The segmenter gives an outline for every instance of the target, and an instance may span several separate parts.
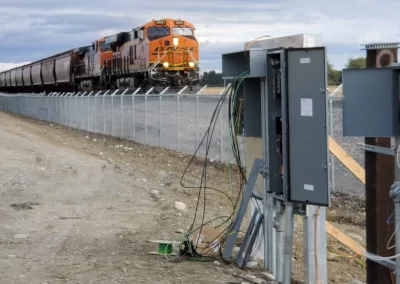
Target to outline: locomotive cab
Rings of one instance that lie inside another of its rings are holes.
[[[198,43],[194,35],[194,26],[184,21],[166,19],[168,20],[160,20],[152,22],[145,28],[146,36],[149,41],[150,51],[150,75],[152,80],[162,82],[166,85],[191,85],[199,81],[198,47]]]

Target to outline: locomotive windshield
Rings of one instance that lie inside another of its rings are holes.
[[[193,30],[191,28],[187,28],[175,27],[173,29],[173,33],[174,35],[178,35],[186,37],[191,39],[195,39],[193,34]]]
[[[112,51],[112,49],[110,45],[111,44],[106,44],[103,42],[101,42],[100,45],[100,50],[101,52],[105,52]]]
[[[186,28],[174,27],[173,29],[173,33],[174,35],[191,36],[193,35],[193,32],[191,28]]]
[[[151,40],[155,40],[163,37],[171,35],[170,34],[170,29],[166,27],[152,27],[147,29],[147,35],[150,41]]]

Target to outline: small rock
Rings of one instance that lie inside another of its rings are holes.
[[[159,191],[155,190],[151,190],[150,193],[150,195],[154,198],[158,199],[161,195]]]
[[[105,153],[101,152],[100,151],[99,155],[103,155]]]
[[[125,147],[121,144],[121,145],[118,146],[121,148]]]
[[[337,256],[335,254],[331,253],[328,252],[327,255],[327,260],[330,261],[337,261]]]
[[[193,191],[192,189],[188,188],[184,188],[183,191],[186,195],[192,195]]]
[[[186,204],[178,201],[175,201],[174,203],[174,207],[179,210],[185,210],[186,208]]]
[[[25,239],[28,237],[24,234],[17,234],[12,237],[15,239]]]
[[[88,136],[84,137],[87,139],[90,139],[90,137]]]
[[[364,241],[363,240],[363,238],[359,235],[355,233],[348,233],[348,237],[349,236],[354,239],[360,242]]]
[[[120,146],[119,145],[115,145],[114,148],[119,148]]]
[[[142,181],[146,183],[147,183],[147,180],[144,178],[142,178]]]
[[[240,248],[240,247],[235,246],[232,251],[235,252],[239,252]]]
[[[255,267],[259,265],[258,264],[257,262],[251,262],[251,261],[247,263],[246,267],[249,268]]]
[[[128,147],[124,147],[124,150],[127,151],[128,151],[129,148]]]
[[[38,163],[42,163],[43,162],[43,158],[41,157],[36,157],[36,162]]]
[[[13,254],[9,254],[11,255],[7,255],[7,257],[11,258],[15,258],[17,256]]]
[[[361,281],[357,279],[353,279],[350,283],[351,284],[361,284],[364,282],[361,282]]]
[[[178,229],[174,232],[181,234],[184,234],[186,232],[182,229]]]
[[[266,279],[268,281],[275,281],[275,277],[271,274],[267,272],[262,272],[262,274]]]
[[[140,154],[139,153],[139,157],[142,157],[144,155]]]
[[[159,174],[160,179],[161,178],[165,178],[167,176],[167,172],[163,171],[160,171]]]
[[[128,148],[129,151],[133,151],[134,149],[130,147],[131,148]]]
[[[97,139],[92,139],[93,142],[97,142]]]
[[[216,260],[214,260],[213,263],[214,265],[219,266],[220,264],[221,263]]]

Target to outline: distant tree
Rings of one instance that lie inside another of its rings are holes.
[[[211,86],[214,85],[222,85],[224,84],[224,80],[222,79],[222,75],[221,73],[217,73],[213,70],[206,72],[203,73],[203,77],[201,81],[202,86],[203,85],[207,85],[206,84]]]
[[[335,70],[333,66],[328,60],[328,66],[327,70],[328,74],[328,84],[331,85],[340,84],[342,79],[342,76],[341,71]]]
[[[352,58],[348,59],[348,61],[346,65],[346,68],[365,68],[366,66],[366,58],[364,57],[360,57],[356,58]]]

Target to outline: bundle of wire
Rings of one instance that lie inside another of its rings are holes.
[[[238,140],[239,132],[240,105],[237,105],[238,99],[238,91],[245,78],[250,73],[247,71],[233,78],[232,82],[222,95],[217,104],[211,117],[211,120],[207,130],[183,173],[180,183],[183,188],[199,189],[195,212],[192,224],[182,238],[182,243],[190,244],[190,235],[199,230],[198,235],[200,235],[202,227],[216,220],[224,219],[215,229],[229,222],[225,229],[210,243],[219,239],[219,255],[226,263],[230,263],[235,259],[223,259],[221,249],[227,238],[231,234],[236,222],[234,216],[239,209],[242,193],[242,189],[247,180],[243,169],[241,160]],[[229,108],[228,112],[229,120],[229,125],[232,143],[232,150],[235,161],[240,173],[241,179],[239,186],[238,192],[235,198],[229,197],[226,193],[221,190],[207,186],[207,167],[209,151],[216,123],[220,113],[223,103],[229,95]],[[232,213],[228,216],[220,216],[204,223],[206,208],[206,190],[213,190],[222,194],[229,200],[232,206]],[[205,156],[200,184],[194,187],[183,184],[184,177],[189,167],[195,158],[204,141],[206,141],[205,152]],[[198,250],[198,241],[192,246],[187,247],[185,253],[176,255],[172,260],[180,260],[189,255],[194,256],[194,255],[202,257],[209,256],[210,247]],[[202,191],[203,193],[203,211],[201,225],[193,229],[198,213]],[[254,252],[258,250],[261,244],[259,240],[259,244],[255,246],[255,250],[251,253],[250,258],[254,256]],[[259,205],[252,200],[253,204],[260,210]],[[235,115],[237,117],[236,124],[234,120]],[[207,250],[207,254],[203,253]]]

